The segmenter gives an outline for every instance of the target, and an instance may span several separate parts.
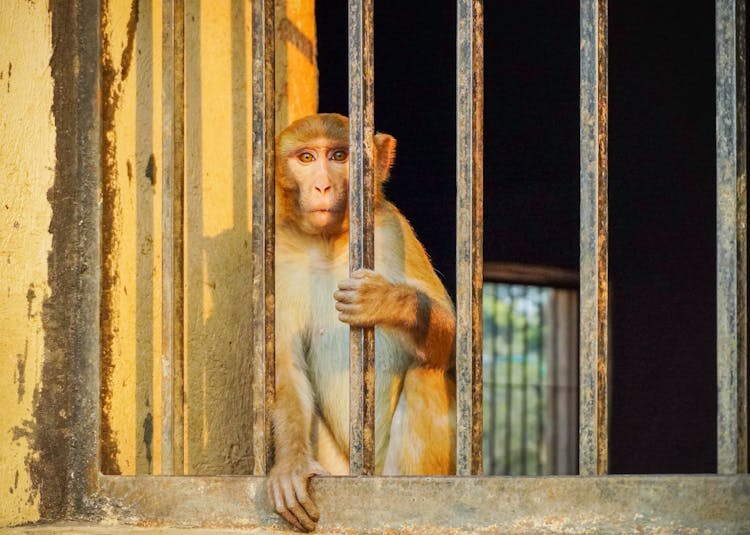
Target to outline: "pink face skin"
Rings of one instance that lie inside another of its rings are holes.
[[[347,145],[321,138],[312,140],[289,156],[288,161],[289,169],[297,181],[299,189],[298,208],[303,224],[303,230],[317,234],[339,231],[346,218],[348,190],[349,151]]]

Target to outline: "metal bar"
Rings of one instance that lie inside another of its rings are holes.
[[[745,0],[716,0],[716,78],[717,224],[717,371],[718,393],[717,436],[717,467],[720,474],[746,473],[748,469],[747,390],[747,255],[746,232],[747,215],[746,194],[747,161],[746,132],[746,101]]]
[[[252,118],[252,248],[253,264],[252,285],[253,372],[252,385],[253,426],[253,470],[256,475],[265,474],[272,464],[272,436],[270,412],[275,394],[275,341],[274,337],[275,315],[274,303],[275,289],[274,259],[275,191],[275,9],[274,0],[261,0],[252,2]]]
[[[374,179],[373,175],[374,97],[374,61],[373,0],[349,0],[348,8],[349,60],[350,168],[350,252],[349,261],[350,273],[361,268],[374,269]],[[374,471],[375,374],[374,369],[374,332],[372,328],[350,328],[350,474],[355,475],[372,475]]]
[[[581,36],[580,59],[580,116],[581,190],[580,265],[581,313],[580,334],[581,338],[580,401],[580,452],[579,469],[581,475],[605,474],[608,470],[608,448],[607,439],[608,417],[607,395],[608,343],[608,216],[607,193],[608,167],[607,152],[608,148],[607,129],[608,116],[607,43],[607,0],[580,0],[580,28]]]
[[[529,328],[528,301],[529,295],[527,286],[523,286],[521,297],[524,304],[523,311],[522,343],[521,384],[521,474],[528,475],[528,452],[527,448],[528,442],[528,375],[529,346],[528,342]]]
[[[543,386],[544,374],[544,337],[545,325],[544,304],[545,298],[550,289],[537,288],[537,295],[538,299],[537,306],[538,332],[537,359],[537,464],[537,475],[543,475],[543,468],[542,454],[543,450],[545,429],[544,414],[544,390]]]
[[[566,333],[565,338],[567,342],[566,355],[569,356],[566,360],[567,374],[567,388],[569,404],[567,410],[568,428],[567,432],[568,442],[566,449],[567,457],[568,474],[575,474],[579,458],[579,447],[576,432],[579,427],[579,409],[580,405],[578,393],[579,389],[580,364],[579,358],[570,358],[579,354],[579,297],[577,293],[572,291],[566,291],[565,303],[567,304],[566,323]]]
[[[558,450],[559,438],[559,415],[562,404],[559,398],[559,341],[559,320],[560,316],[558,308],[560,290],[553,290],[550,300],[551,320],[550,330],[551,334],[550,355],[550,371],[549,376],[550,390],[548,412],[551,415],[550,420],[551,432],[551,445],[549,457],[552,474],[560,474]]]
[[[163,166],[162,179],[162,310],[162,353],[161,388],[162,392],[161,455],[161,474],[166,475],[174,474],[173,439],[173,406],[174,402],[172,393],[173,375],[173,320],[174,284],[173,276],[174,266],[172,253],[173,247],[173,195],[174,159],[172,139],[173,135],[174,94],[173,75],[174,50],[173,45],[173,0],[164,0],[162,7],[162,76],[164,81],[162,85],[162,137],[163,151],[162,162]]]
[[[489,283],[489,288],[493,290],[493,312],[491,316],[490,333],[491,376],[491,380],[488,386],[490,389],[490,433],[489,448],[490,462],[489,473],[493,475],[496,473],[497,465],[496,459],[497,427],[497,392],[499,383],[497,376],[498,364],[497,339],[497,322],[498,304],[500,300],[500,284]]]
[[[622,533],[646,531],[652,533],[750,533],[750,478],[742,476],[693,475],[646,476],[574,477],[460,477],[312,478],[311,489],[322,515],[318,527],[318,532],[384,533],[564,533]],[[100,478],[102,494],[109,499],[92,501],[91,507],[99,507],[101,516],[130,523],[205,527],[215,529],[221,527],[283,530],[289,528],[268,502],[264,478],[239,476],[170,478],[105,476]],[[367,513],[362,515],[363,503]]]
[[[512,425],[512,386],[513,382],[512,369],[512,352],[514,335],[513,318],[514,306],[515,302],[512,288],[509,284],[508,288],[509,304],[506,321],[506,378],[505,385],[506,389],[505,410],[505,423],[504,447],[505,451],[503,475],[510,475],[511,471],[511,442],[513,426]]]
[[[482,469],[481,450],[482,422],[481,318],[483,190],[483,0],[457,0],[457,211],[456,265],[457,311],[456,361],[457,377],[457,475],[480,474]]]
[[[184,473],[184,244],[184,32],[184,0],[166,0],[163,5],[162,59],[163,153],[162,223],[162,443],[162,474],[169,475]]]
[[[44,387],[34,394],[37,406],[49,408],[47,416],[38,420],[37,435],[50,437],[37,442],[35,457],[55,459],[43,469],[44,475],[38,481],[51,492],[39,491],[46,496],[56,493],[55,487],[64,487],[65,499],[57,505],[43,496],[40,501],[47,517],[79,515],[98,491],[98,479],[101,469],[99,450],[101,437],[101,385],[103,331],[102,326],[103,272],[102,199],[105,174],[104,158],[102,92],[105,87],[101,39],[103,7],[99,1],[83,0],[72,4],[65,2],[49,2],[48,29],[52,43],[50,72],[55,84],[51,110],[58,132],[55,151],[55,179],[49,190],[50,215],[49,228],[51,252],[48,267],[49,292],[44,299],[45,363],[39,377]],[[9,514],[10,504],[6,500],[3,511]],[[30,465],[41,466],[29,458]],[[70,436],[69,440],[52,438]]]
[[[173,390],[174,406],[173,421],[174,469],[176,474],[186,474],[186,460],[184,450],[186,428],[184,423],[185,403],[185,357],[184,334],[184,239],[185,235],[184,216],[185,152],[185,79],[184,75],[185,65],[185,45],[184,0],[175,0],[173,29],[174,33],[174,124],[173,144],[174,148],[173,216],[174,298],[174,326]]]

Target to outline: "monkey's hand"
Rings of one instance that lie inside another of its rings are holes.
[[[316,475],[328,475],[327,471],[315,460],[307,456],[300,455],[278,461],[271,470],[267,482],[267,489],[270,502],[274,505],[275,511],[296,528],[305,532],[313,531],[319,518],[319,512],[308,491],[309,479]]]
[[[394,329],[404,334],[411,345],[417,362],[434,367],[446,369],[451,365],[455,338],[455,319],[452,310],[442,305],[414,286],[406,283],[393,283],[380,274],[370,270],[361,269],[354,272],[350,278],[340,282],[334,296],[340,320],[354,327],[371,327],[377,325]]]
[[[338,290],[333,294],[336,301],[335,307],[339,314],[339,320],[354,327],[370,327],[381,323],[397,324],[406,319],[398,317],[400,311],[416,308],[417,295],[414,289],[406,285],[393,284],[383,276],[371,270],[361,269],[354,272],[350,278],[342,281],[338,285]]]

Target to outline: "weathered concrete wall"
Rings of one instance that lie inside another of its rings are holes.
[[[0,316],[0,527],[60,516],[66,508],[67,446],[87,438],[70,436],[66,420],[81,417],[69,412],[71,380],[81,380],[66,363],[77,344],[65,338],[76,311],[52,290],[50,264],[67,274],[54,284],[62,291],[82,275],[66,271],[66,247],[55,253],[52,235],[72,236],[65,225],[88,224],[91,213],[76,220],[70,188],[91,186],[75,180],[75,144],[86,141],[89,153],[97,140],[75,137],[76,106],[101,106],[103,167],[102,206],[103,283],[102,288],[102,380],[105,385],[102,454],[105,471],[126,473],[159,473],[161,318],[161,4],[155,0],[106,0],[102,2],[102,69],[100,102],[91,94],[78,94],[74,84],[80,70],[70,47],[78,23],[63,3],[4,0],[0,7],[0,288],[4,297]],[[187,179],[188,183],[186,323],[188,393],[186,467],[191,473],[241,473],[249,471],[250,418],[242,414],[249,409],[249,297],[250,235],[251,5],[248,0],[187,1]],[[278,127],[317,108],[317,70],[315,64],[314,2],[310,0],[279,2]],[[55,116],[63,116],[72,124],[57,133]],[[93,19],[86,24],[96,26],[96,9],[84,10]],[[94,50],[97,43],[87,38],[80,42]],[[61,45],[53,50],[54,27]],[[97,62],[87,61],[87,71]]]
[[[252,73],[251,4],[248,0],[186,1],[185,41],[186,102],[185,337],[186,400],[185,472],[195,474],[238,474],[251,472],[250,355],[251,185]],[[127,474],[159,473],[161,465],[161,249],[162,157],[161,4],[154,0],[110,0],[103,2],[103,96],[105,184],[103,191],[103,248],[105,252],[103,294],[103,425],[102,461],[105,472]],[[317,76],[313,0],[287,0],[278,3],[277,127],[317,109]]]
[[[103,396],[104,414],[102,425],[102,462],[104,471],[110,473],[135,473],[138,468],[148,474],[151,441],[144,440],[144,425],[149,417],[153,421],[155,409],[159,407],[158,388],[153,388],[153,361],[160,349],[157,338],[160,327],[160,314],[154,314],[154,288],[160,287],[160,242],[158,217],[160,210],[161,181],[158,172],[161,155],[160,120],[160,87],[154,85],[154,77],[161,68],[158,43],[161,37],[153,30],[160,27],[160,9],[155,9],[149,1],[112,1],[102,2],[102,100],[104,169],[103,206],[103,344],[102,373],[104,391],[112,395]]]
[[[4,0],[0,6],[0,291],[3,299],[0,308],[0,526],[37,520],[39,516],[39,495],[31,480],[28,463],[33,455],[29,438],[34,405],[41,387],[41,371],[44,352],[44,334],[42,326],[42,304],[49,292],[47,281],[47,255],[52,243],[48,229],[52,215],[46,192],[54,182],[55,128],[51,112],[53,93],[50,59],[52,53],[50,16],[45,2],[30,2],[23,0]]]

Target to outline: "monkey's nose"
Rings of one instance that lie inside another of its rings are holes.
[[[324,185],[320,186],[316,185],[315,188],[315,190],[322,194],[324,194],[328,192],[331,188],[331,186],[329,185]]]

